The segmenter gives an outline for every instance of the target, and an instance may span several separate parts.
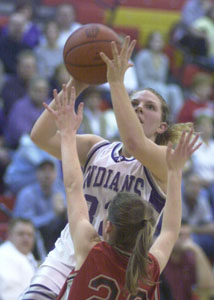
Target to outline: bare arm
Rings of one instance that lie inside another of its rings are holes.
[[[61,137],[61,150],[63,171],[64,183],[66,191],[67,206],[69,225],[70,233],[73,240],[75,250],[75,254],[77,262],[77,269],[81,266],[93,245],[99,240],[98,235],[96,231],[89,221],[88,208],[83,192],[82,185],[83,187],[83,177],[78,156],[76,136],[76,132],[79,127],[82,120],[83,103],[80,104],[78,110],[77,115],[74,110],[75,94],[74,89],[71,89],[71,97],[69,100],[66,90],[63,91],[62,98],[60,98],[55,94],[56,110],[51,109],[50,107],[46,106],[47,109],[53,116]]]
[[[101,56],[107,65],[107,76],[111,89],[111,94],[113,106],[121,138],[128,152],[141,162],[145,166],[162,182],[166,182],[167,178],[167,169],[165,161],[166,150],[166,146],[159,146],[146,137],[142,126],[133,108],[128,94],[123,83],[126,70],[130,67],[129,60],[135,45],[135,40],[130,43],[130,39],[128,36],[125,40],[123,47],[120,54],[118,52],[115,43],[112,43],[113,60],[108,59],[105,54],[101,53]]]
[[[185,136],[185,132],[184,131],[177,146],[173,152],[171,144],[167,147],[167,154],[166,158],[168,170],[167,197],[166,202],[164,209],[163,215],[162,226],[160,234],[155,241],[150,251],[158,260],[160,267],[160,272],[162,272],[168,260],[175,243],[178,237],[180,229],[181,223],[182,209],[181,192],[181,188],[182,170],[185,163],[189,158],[192,153],[200,147],[199,143],[196,147],[195,145],[198,139],[198,135],[191,141],[193,130]]]
[[[31,138],[35,144],[52,155],[59,159],[61,159],[60,135],[57,129],[54,119],[50,113],[46,109],[44,111],[35,123],[31,132]],[[102,139],[99,137],[92,135],[78,135],[77,140],[77,144],[79,157],[82,165],[84,165],[87,154],[91,147],[96,143]],[[64,85],[64,92],[67,92],[69,96],[72,88],[70,87],[75,86],[77,91],[77,96],[83,91],[86,85],[76,81],[71,78],[65,87]],[[49,106],[52,109],[56,109],[55,99],[53,99]],[[63,90],[58,95],[59,99],[62,99],[63,95]],[[55,95],[57,94],[56,89],[53,94]]]

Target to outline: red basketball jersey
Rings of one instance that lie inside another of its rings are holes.
[[[82,266],[78,271],[73,271],[69,276],[60,294],[57,299],[60,300],[97,300],[101,299],[116,300],[160,300],[158,283],[152,286],[142,285],[139,288],[136,296],[132,296],[125,292],[124,293],[125,273],[129,257],[123,254],[105,242],[100,242],[93,247]],[[149,268],[151,275],[151,281],[158,282],[160,273],[159,265],[156,259],[153,255],[149,254],[151,261]]]

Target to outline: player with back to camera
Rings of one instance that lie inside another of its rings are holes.
[[[167,180],[167,168],[165,159],[168,140],[175,144],[183,129],[190,130],[190,124],[168,125],[168,108],[163,98],[152,89],[141,90],[133,94],[131,102],[123,83],[125,72],[130,65],[129,60],[135,45],[135,41],[130,42],[130,38],[126,37],[120,54],[115,52],[115,43],[112,49],[114,57],[113,61],[107,61],[108,79],[111,89],[112,100],[122,142],[109,143],[101,137],[93,135],[77,135],[77,149],[80,162],[84,169],[84,182],[83,186],[85,197],[89,205],[90,220],[100,234],[102,233],[102,223],[107,213],[107,209],[111,199],[120,191],[134,193],[152,204],[155,212],[156,220],[161,213],[165,203],[165,196]],[[67,225],[56,242],[54,250],[50,252],[33,279],[31,285],[22,299],[47,299],[47,296],[55,299],[70,272],[75,265],[74,252],[68,225]],[[60,136],[52,116],[46,109],[33,126],[31,138],[40,147],[61,160]],[[58,95],[55,89],[53,98],[63,99],[63,91],[69,94],[72,86],[75,86],[77,96],[88,86],[71,79]],[[56,109],[56,103],[54,99],[48,107]]]
[[[111,201],[107,211],[107,216],[103,224],[103,232],[104,242],[100,238],[98,233],[89,220],[88,208],[83,189],[83,177],[76,147],[76,132],[80,125],[82,118],[83,102],[79,106],[77,115],[74,108],[75,95],[73,87],[70,100],[65,92],[62,100],[56,99],[57,110],[47,107],[54,118],[61,138],[61,150],[64,181],[66,192],[69,225],[71,237],[74,245],[76,262],[76,268],[69,276],[66,283],[57,299],[77,300],[96,299],[159,299],[159,291],[158,286],[159,276],[167,262],[180,230],[182,210],[181,199],[181,189],[182,169],[185,163],[192,153],[200,147],[200,143],[196,145],[199,135],[193,137],[193,129],[187,135],[184,131],[174,152],[170,142],[166,152],[166,162],[168,171],[167,195],[160,234],[151,247],[151,245],[155,224],[154,210],[150,202],[141,199],[138,195],[130,193],[117,193]]]

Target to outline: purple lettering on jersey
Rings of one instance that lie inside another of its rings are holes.
[[[150,196],[149,201],[153,206],[158,213],[160,214],[163,209],[166,200],[164,196],[163,196],[156,190],[155,185],[151,176],[147,169],[144,166],[144,170],[147,178],[152,189]]]
[[[162,197],[153,189],[151,192],[149,201],[153,206],[158,213],[162,213],[160,212],[162,211],[165,204],[165,198]]]
[[[137,178],[135,184],[134,188],[134,192],[140,196],[141,196],[141,191],[142,190],[138,189],[138,185],[140,185],[140,188],[143,189],[144,185],[144,180],[141,178]]]
[[[108,183],[112,173],[113,173],[113,170],[112,169],[108,169],[108,175],[105,183],[103,187],[106,188],[108,187]]]
[[[103,167],[99,167],[94,165],[90,166],[89,166],[85,175],[83,187],[88,188],[92,186],[95,187],[101,187],[112,190],[116,192],[121,191],[127,192],[131,192],[135,193],[140,196],[142,195],[142,191],[144,187],[144,182],[143,178],[139,177],[136,177],[132,175],[128,175],[128,173],[125,177],[121,172],[115,172],[111,169],[107,169]],[[122,186],[121,190],[120,186]]]
[[[89,166],[87,173],[87,175],[85,179],[83,185],[83,189],[85,186],[87,182],[87,187],[88,187],[90,186],[94,171],[96,170],[97,166]]]
[[[117,172],[113,179],[111,185],[110,183],[109,189],[114,190],[116,192],[118,192],[118,185],[120,176],[120,172]]]
[[[121,192],[123,191],[130,192],[133,182],[133,181],[135,178],[135,176],[131,175],[132,176],[126,175],[121,191]]]
[[[104,177],[106,172],[106,168],[102,167],[99,167],[98,170],[93,186],[96,187],[101,186],[103,182]]]

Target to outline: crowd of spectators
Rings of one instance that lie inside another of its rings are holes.
[[[36,255],[41,260],[48,251],[53,248],[55,240],[66,223],[66,209],[60,162],[36,146],[31,140],[29,134],[34,123],[43,110],[43,102],[50,103],[53,88],[60,90],[62,85],[69,80],[69,75],[63,63],[63,47],[66,40],[71,33],[82,25],[75,20],[75,12],[71,4],[62,4],[57,7],[55,18],[42,24],[35,22],[33,5],[30,1],[18,0],[14,6],[14,11],[8,19],[8,23],[0,28],[0,194],[13,195],[15,199],[13,215],[19,220],[9,227],[9,234],[12,235],[17,226],[28,226],[35,230],[35,240],[38,245]],[[214,31],[214,2],[210,0],[187,0],[183,8],[180,21],[173,29],[169,27],[170,41],[177,50],[182,52],[183,58],[180,68],[181,74],[177,77],[172,74],[171,60],[165,51],[169,37],[164,37],[158,29],[149,35],[147,44],[138,49],[132,59],[134,66],[125,74],[125,84],[129,93],[137,89],[148,87],[154,88],[164,97],[169,105],[173,122],[193,122],[196,130],[201,133],[202,147],[194,154],[185,171],[183,179],[183,225],[181,234],[162,279],[170,291],[164,300],[193,300],[194,288],[208,288],[209,275],[214,265],[214,119],[214,55],[213,51]],[[119,134],[111,104],[109,88],[107,84],[91,87],[78,97],[85,102],[84,117],[79,133],[92,133],[100,135],[111,141],[118,139]],[[192,76],[190,87],[182,84],[182,71],[187,64],[194,65],[197,70]],[[13,252],[12,237],[4,247],[10,247]],[[25,260],[28,253],[21,254],[16,252],[20,259]],[[31,220],[32,224],[27,224],[25,218]],[[0,299],[3,291],[0,283]],[[29,251],[33,251],[33,240]],[[178,286],[178,278],[183,280]],[[0,251],[5,251],[0,245]]]

